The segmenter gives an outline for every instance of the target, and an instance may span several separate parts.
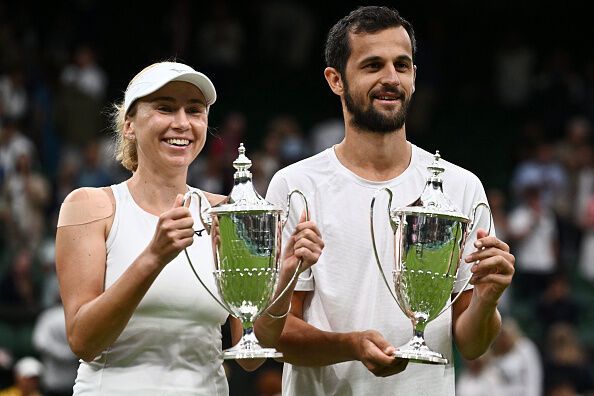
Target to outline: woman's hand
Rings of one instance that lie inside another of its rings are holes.
[[[178,194],[172,208],[160,215],[154,235],[145,252],[154,257],[157,263],[162,267],[166,265],[176,257],[181,251],[189,246],[193,243],[194,232],[193,227],[194,221],[188,208],[191,199],[186,200],[186,206],[182,205],[184,195]]]
[[[317,262],[321,254],[324,247],[320,232],[314,221],[305,221],[305,212],[303,212],[293,234],[288,241],[284,251],[283,260],[283,268],[294,271],[298,264],[299,260],[303,260],[300,270],[302,272],[309,268]]]

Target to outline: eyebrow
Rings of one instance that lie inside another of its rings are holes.
[[[174,97],[162,96],[158,97],[156,97],[151,100],[153,102],[162,101],[174,103],[176,100]],[[191,104],[199,104],[206,105],[206,104],[203,100],[199,99],[190,99],[188,102]]]
[[[382,57],[378,56],[369,56],[360,61],[359,64],[363,64],[371,62],[383,61],[384,60]],[[411,57],[407,55],[400,55],[396,57],[396,60],[401,61],[407,61],[411,63],[412,64],[413,62]]]

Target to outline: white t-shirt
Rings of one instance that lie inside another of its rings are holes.
[[[273,203],[285,206],[287,194],[294,189],[300,190],[307,198],[312,220],[316,221],[325,244],[324,250],[309,279],[300,279],[296,290],[311,291],[304,305],[304,320],[319,329],[334,332],[348,332],[375,329],[396,347],[408,341],[412,335],[411,321],[401,312],[380,275],[373,253],[370,232],[370,203],[379,188],[389,187],[394,193],[392,209],[413,203],[421,195],[428,175],[427,166],[433,162],[433,155],[413,145],[411,164],[399,177],[386,182],[373,182],[362,179],[345,168],[338,160],[333,147],[281,170],[271,180],[266,199]],[[388,378],[377,378],[358,361],[345,362],[323,367],[302,367],[285,364],[283,376],[283,395],[404,395],[408,394],[441,395],[454,394],[454,377],[451,342],[451,309],[427,325],[425,336],[428,345],[448,357],[449,365],[432,365],[410,364],[404,372]],[[446,161],[442,161],[445,192],[462,213],[470,215],[474,203],[487,201],[484,190],[478,178],[469,172]],[[388,196],[383,192],[376,200],[374,221],[377,246],[386,277],[390,280],[393,258],[393,233],[388,223]],[[284,240],[292,233],[303,207],[302,201],[294,194],[289,219],[284,230]],[[487,229],[489,225],[489,212],[480,210],[478,226]],[[464,255],[473,250],[476,228],[467,241]],[[468,279],[470,265],[462,264],[458,279]],[[465,282],[458,282],[455,291],[460,291]]]
[[[74,395],[106,395],[113,396],[160,395],[205,395],[228,396],[228,385],[222,365],[221,327],[228,315],[209,295],[192,273],[183,251],[164,268],[148,290],[125,328],[116,341],[90,363],[81,361],[74,389]],[[158,218],[136,205],[125,182],[112,187],[116,202],[114,221],[106,242],[107,254],[105,289],[110,288],[149,243],[154,233]],[[212,273],[214,267],[210,236],[204,231],[201,236],[195,236],[193,244],[187,249],[199,276],[211,290],[216,290]],[[200,229],[196,200],[192,199],[190,209],[195,220],[194,229]]]

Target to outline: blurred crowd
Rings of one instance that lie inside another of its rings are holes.
[[[67,344],[54,264],[54,242],[57,214],[64,197],[75,188],[105,186],[125,180],[130,175],[114,161],[112,137],[105,117],[113,101],[120,100],[128,72],[138,65],[177,56],[213,78],[221,99],[213,108],[207,145],[190,169],[188,184],[216,193],[227,194],[231,188],[233,169],[239,143],[246,142],[256,189],[264,196],[270,178],[277,169],[328,148],[341,140],[344,132],[339,106],[322,82],[321,46],[327,29],[342,12],[329,9],[317,14],[315,4],[276,0],[236,6],[231,2],[216,2],[198,16],[195,4],[185,0],[173,1],[165,14],[146,17],[154,25],[143,55],[139,49],[125,48],[135,65],[125,66],[126,60],[102,33],[103,25],[96,20],[110,11],[98,1],[79,1],[45,10],[53,17],[41,22],[26,11],[32,4],[0,1],[0,389],[23,386],[45,395],[67,395],[71,389],[78,363]],[[449,159],[479,174],[487,190],[498,236],[509,243],[516,258],[516,276],[501,305],[505,327],[488,354],[473,362],[458,361],[458,394],[463,395],[538,395],[557,396],[594,394],[594,205],[593,123],[594,119],[594,55],[575,45],[543,45],[527,26],[511,24],[495,39],[480,43],[486,47],[467,54],[469,61],[484,62],[487,72],[452,75],[448,41],[459,33],[435,12],[424,17],[423,10],[403,9],[402,13],[413,22],[420,38],[417,88],[408,121],[409,140],[429,150],[439,148],[452,154]],[[275,395],[280,388],[280,364],[270,361],[254,375],[228,364],[231,394]],[[129,46],[140,35],[132,30],[124,40]],[[470,150],[479,159],[464,161]]]

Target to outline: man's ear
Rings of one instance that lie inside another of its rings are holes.
[[[342,96],[344,89],[342,77],[340,73],[334,68],[330,67],[326,67],[324,71],[324,76],[333,93],[337,95]]]
[[[416,82],[417,66],[415,65],[413,65],[413,76],[412,89],[412,93],[416,92],[415,91]]]

